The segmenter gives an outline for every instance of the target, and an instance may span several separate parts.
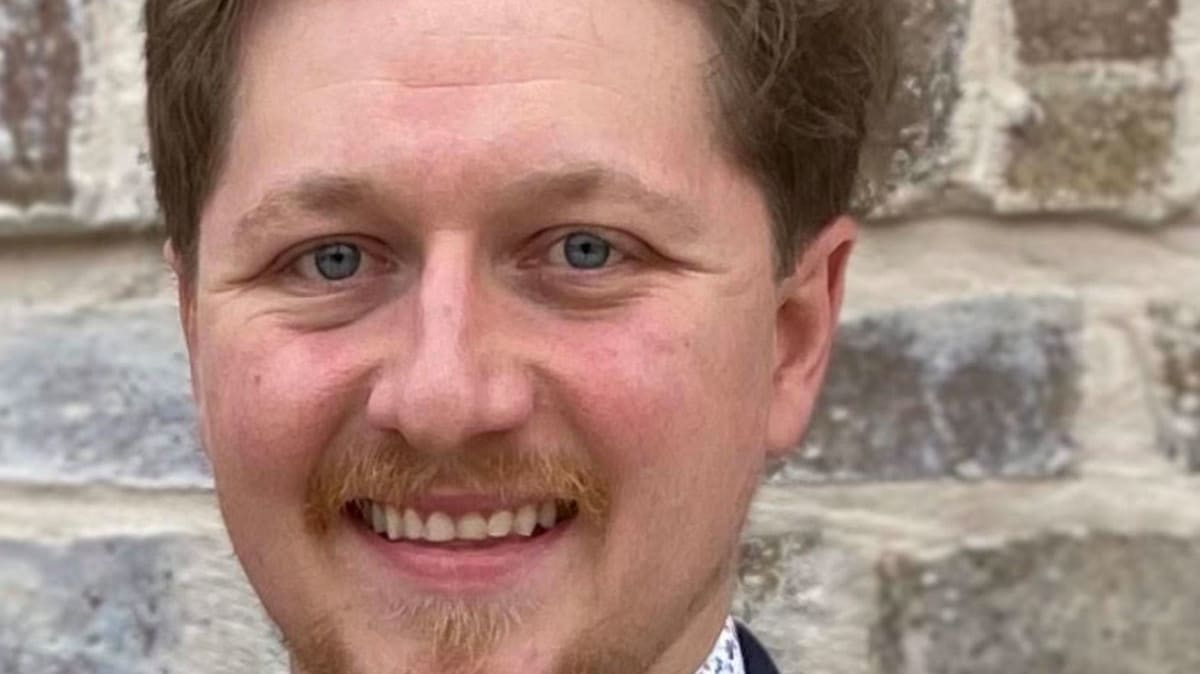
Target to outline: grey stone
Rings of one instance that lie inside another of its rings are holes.
[[[164,535],[148,537],[109,537],[58,543],[45,543],[0,539],[0,636],[0,672],[7,674],[129,674],[136,673],[173,674],[283,672],[281,650],[238,569],[225,551],[201,539]]]
[[[1009,130],[1011,156],[1005,176],[1010,188],[1028,197],[1028,209],[1080,211],[1120,210],[1132,196],[1156,194],[1168,180],[1176,122],[1178,88],[1168,77],[1138,77],[1112,70],[1086,69],[1062,71],[1049,70],[1029,76],[1028,85],[1037,113]]]
[[[26,205],[36,202],[67,202],[72,195],[67,171],[73,97],[80,72],[80,50],[73,12],[74,5],[66,0],[6,0],[0,7],[0,200]]]
[[[966,478],[1054,476],[1068,468],[1074,451],[1070,431],[1079,401],[1082,306],[1078,300],[1062,297],[995,296],[862,316],[844,323],[839,334],[829,376],[803,446],[768,469],[770,484],[836,480],[898,480],[952,476]]]
[[[1190,472],[1200,472],[1200,307],[1165,302],[1154,304],[1150,310],[1159,362],[1157,392],[1160,445],[1168,455]]]
[[[1052,535],[985,549],[961,550],[929,561],[895,556],[881,564],[880,618],[872,635],[873,663],[881,674],[1186,674],[1200,671],[1200,640],[1195,637],[1200,620],[1200,587],[1193,581],[1200,564],[1200,540],[1153,535],[1097,534],[1083,537]]]
[[[960,97],[959,58],[966,41],[967,28],[974,5],[973,0],[905,0],[896,4],[897,19],[897,80],[893,95],[864,155],[863,173],[858,198],[861,209],[879,205],[897,186],[936,183],[944,177],[943,164],[951,143],[950,122]]]
[[[206,487],[211,483],[208,465],[198,448],[185,353],[174,308],[166,305],[92,310],[56,316],[35,315],[13,318],[0,335],[0,450],[0,478],[48,483],[73,483],[91,481],[162,486]]]
[[[829,541],[818,528],[779,534],[756,534],[747,538],[741,549],[737,591],[732,610],[735,616],[750,627],[784,672],[818,672],[833,674],[843,671],[856,671],[867,658],[865,632],[866,616],[876,592],[873,567],[864,556],[842,545]]]
[[[1135,2],[1122,0],[1013,0],[1012,5],[1017,24],[1016,28],[1022,62],[1032,64],[1097,59],[1123,60],[1164,59],[1170,56],[1172,49],[1171,31],[1172,21],[1179,11],[1179,0],[1142,0]]]

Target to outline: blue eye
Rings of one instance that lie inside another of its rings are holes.
[[[357,273],[362,263],[362,253],[358,247],[350,244],[342,243],[333,243],[317,247],[313,253],[313,262],[317,271],[326,281],[340,281],[351,277]]]
[[[594,234],[579,232],[570,235],[563,240],[563,252],[568,265],[578,269],[597,269],[603,267],[608,261],[612,252],[611,244]]]

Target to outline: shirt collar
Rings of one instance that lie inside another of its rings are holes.
[[[728,617],[711,653],[703,666],[695,674],[745,674],[740,645],[737,635],[736,626],[732,617]]]

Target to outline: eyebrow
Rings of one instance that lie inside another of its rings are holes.
[[[542,203],[546,201],[575,202],[606,197],[631,203],[652,214],[682,216],[690,231],[695,229],[694,210],[683,199],[654,190],[632,173],[625,172],[600,163],[579,163],[556,169],[536,172],[524,177],[505,187],[502,191],[506,200]]]
[[[587,162],[532,172],[501,188],[498,201],[503,206],[517,208],[550,203],[567,204],[602,198],[609,198],[630,203],[652,215],[667,217],[678,222],[685,232],[694,235],[699,232],[695,211],[683,199],[653,190],[635,175],[601,163]],[[287,215],[295,213],[340,217],[364,213],[378,215],[385,212],[382,195],[371,180],[360,176],[322,172],[314,172],[271,190],[236,222],[235,235],[238,240],[252,240],[266,235],[274,228],[286,227]]]
[[[326,173],[313,173],[301,177],[295,181],[270,190],[259,202],[239,219],[235,226],[235,235],[238,240],[253,239],[264,236],[270,229],[285,226],[286,216],[295,212],[332,216],[342,216],[350,213],[371,210],[377,202],[370,181],[354,176]]]

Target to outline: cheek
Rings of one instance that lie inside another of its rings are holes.
[[[592,330],[569,343],[583,345],[561,356],[562,388],[570,398],[561,402],[581,440],[606,471],[612,490],[612,507],[606,533],[611,544],[601,569],[603,586],[626,589],[615,594],[664,602],[663,595],[688,598],[699,587],[708,587],[734,552],[749,501],[762,467],[769,379],[770,333],[730,328],[729,312],[715,312],[709,321],[693,315],[667,322],[661,314]],[[672,569],[651,592],[644,585],[647,567]]]
[[[558,363],[559,380],[571,399],[562,406],[571,411],[574,423],[586,433],[588,443],[618,477],[617,483],[646,480],[642,488],[677,491],[684,480],[731,478],[729,467],[744,470],[755,462],[744,453],[760,451],[768,401],[771,346],[769,330],[739,329],[740,323],[723,319],[731,314],[710,307],[702,315],[647,311],[619,324],[588,328],[588,333],[567,342],[583,345],[562,355]]]
[[[301,493],[310,468],[340,428],[354,403],[356,383],[362,379],[354,354],[344,349],[347,339],[334,333],[298,334],[258,327],[222,334],[219,326],[214,326],[201,353],[203,412],[201,421],[205,444],[219,481],[225,488],[248,485],[261,494],[285,494],[291,498]]]

